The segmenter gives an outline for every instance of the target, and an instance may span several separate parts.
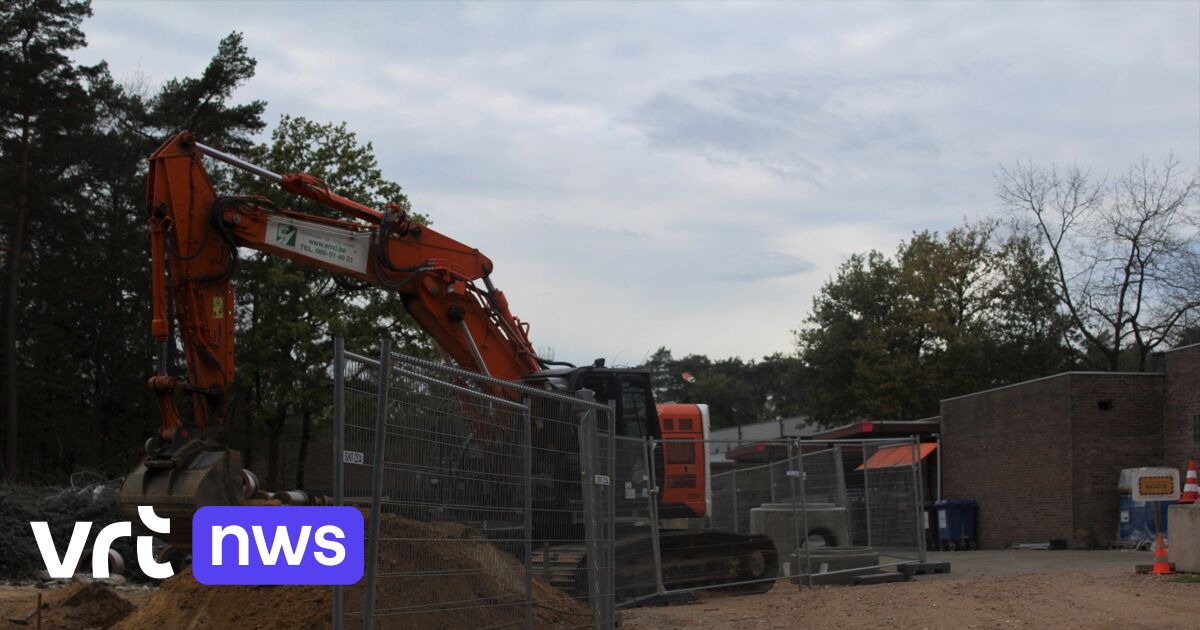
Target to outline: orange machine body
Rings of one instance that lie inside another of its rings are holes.
[[[190,134],[184,132],[171,137],[150,158],[147,198],[151,238],[153,311],[152,336],[163,345],[171,338],[168,304],[172,304],[187,367],[187,381],[156,375],[149,384],[158,396],[163,419],[161,438],[168,441],[184,420],[172,402],[175,390],[182,388],[192,395],[192,424],[200,427],[225,425],[227,398],[225,394],[234,373],[234,295],[230,281],[239,247],[255,249],[399,292],[409,313],[447,355],[463,367],[504,379],[517,379],[541,368],[528,338],[529,326],[510,313],[504,294],[489,285],[492,262],[479,251],[429,228],[410,222],[400,208],[372,209],[334,194],[317,178],[301,173],[281,175],[280,187],[349,216],[341,220],[278,208],[262,197],[219,197],[205,169],[200,148]],[[483,422],[478,429],[486,434],[493,429]],[[476,286],[475,281],[488,283],[486,289]]]
[[[707,405],[684,403],[662,403],[657,405],[659,423],[664,444],[663,463],[663,475],[661,483],[661,502],[664,508],[675,506],[685,506],[687,511],[697,517],[706,516],[710,511],[711,497],[710,490],[711,470],[707,443],[709,427],[709,410]]]

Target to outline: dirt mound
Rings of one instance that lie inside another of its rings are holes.
[[[109,628],[132,612],[135,607],[107,587],[96,583],[76,582],[62,589],[44,591],[41,627],[68,630],[80,630],[96,628]],[[5,616],[6,628],[35,627],[37,622],[36,612],[36,599],[31,597],[28,605],[20,607]],[[25,626],[19,625],[12,620],[28,620]]]
[[[381,576],[376,592],[377,628],[469,628],[519,623],[524,618],[522,565],[511,555],[500,551],[470,527],[454,523],[425,523],[387,514],[381,522],[379,572]],[[313,586],[207,587],[196,582],[190,569],[166,581],[156,596],[116,627],[125,630],[169,627],[184,630],[236,627],[282,629],[330,627],[332,588]],[[590,626],[591,610],[543,581],[535,580],[535,616],[538,627]],[[365,580],[346,589],[345,610],[349,612],[362,610]],[[347,624],[358,625],[360,617],[347,615]]]
[[[330,627],[331,593],[329,588],[310,586],[298,587],[246,586],[205,586],[194,580],[190,567],[163,583],[159,591],[142,606],[114,627],[118,629],[174,628],[180,630],[196,630],[214,628],[260,628],[267,629]]]

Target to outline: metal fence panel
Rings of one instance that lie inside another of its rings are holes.
[[[713,440],[704,441],[704,453],[735,452],[743,459],[718,461],[708,481],[710,504],[705,518],[671,519],[663,523],[692,531],[697,541],[712,540],[710,552],[719,552],[718,546],[744,545],[747,537],[767,537],[777,554],[779,569],[770,579],[789,579],[804,585],[849,579],[854,576],[893,568],[899,564],[924,560],[918,445],[910,439],[889,440],[776,440],[757,442],[751,450]],[[669,577],[659,594],[727,587],[745,576],[715,576],[710,585],[683,585]],[[746,589],[761,589],[764,578],[739,583]],[[715,534],[722,532],[737,534],[744,542],[733,543]],[[656,551],[661,574],[663,565],[676,561]],[[618,562],[618,575],[625,570]]]
[[[923,509],[918,481],[919,457],[915,457],[913,441],[865,445],[863,470],[865,491],[865,501],[868,511],[867,525],[871,547],[879,551],[882,558],[895,562],[921,560],[924,546]]]
[[[915,440],[839,441],[781,440],[759,443],[747,461],[729,461],[714,469],[690,470],[703,478],[706,503],[680,502],[680,489],[689,485],[673,457],[690,452],[681,443],[615,435],[613,408],[593,403],[587,391],[568,396],[486,377],[435,362],[391,353],[384,341],[378,360],[335,347],[335,500],[368,512],[368,570],[359,584],[334,590],[335,626],[392,627],[613,627],[615,606],[662,595],[711,588],[766,589],[782,578],[805,586],[924,559],[920,458]],[[713,441],[691,441],[692,452],[714,453]]]
[[[361,583],[334,594],[335,625],[395,628],[444,627],[612,627],[612,486],[600,483],[613,477],[614,464],[609,430],[611,410],[595,403],[502,381],[433,362],[389,352],[385,341],[378,361],[346,351],[335,357],[334,375],[341,388],[335,395],[335,429],[340,430],[336,498],[368,512],[368,568]]]

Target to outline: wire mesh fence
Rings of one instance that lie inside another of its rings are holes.
[[[924,561],[924,528],[920,487],[920,456],[915,440],[867,441],[775,440],[755,443],[750,450],[712,440],[681,440],[647,441],[647,457],[652,477],[678,479],[670,456],[655,457],[655,453],[683,450],[685,444],[694,443],[708,453],[738,453],[740,458],[711,462],[707,472],[695,481],[705,489],[704,506],[680,517],[652,519],[656,575],[653,581],[617,562],[617,575],[637,575],[627,588],[617,590],[619,599],[627,605],[666,595],[706,589],[760,592],[769,589],[775,581],[786,579],[805,585],[843,581],[906,563]],[[671,484],[655,483],[647,500],[647,511],[672,508]]]
[[[597,404],[586,389],[571,396],[483,376],[438,363],[391,353],[385,340],[377,359],[348,352],[335,343],[335,502],[362,508],[367,522],[367,566],[360,584],[334,589],[334,627],[613,627],[615,607],[703,589],[762,593],[781,579],[804,585],[840,581],[925,559],[920,465],[925,452],[916,440],[775,440],[733,449],[716,441],[627,434],[629,424],[617,426],[615,406]],[[717,450],[736,456],[716,458]]]
[[[360,584],[334,589],[334,626],[398,628],[445,627],[612,627],[615,507],[614,468],[616,461],[610,408],[584,399],[543,391],[389,351],[386,340],[377,359],[344,351],[339,339],[335,353],[335,502],[362,508],[367,521],[366,568]]]
[[[925,522],[921,486],[919,445],[914,442],[864,444],[864,462],[855,470],[863,475],[864,497],[863,505],[868,545],[878,551],[882,559],[898,562],[918,560],[924,558]]]

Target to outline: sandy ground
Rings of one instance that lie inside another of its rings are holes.
[[[28,614],[36,610],[38,593],[42,593],[45,602],[49,603],[66,590],[66,585],[55,588],[37,588],[31,585],[16,586],[0,585],[0,630],[35,627],[34,618]],[[155,591],[135,586],[125,587],[112,588],[113,593],[137,607],[142,606],[151,598]],[[28,617],[30,622],[24,625],[11,622],[12,618],[24,619]],[[51,623],[49,613],[43,627],[48,629],[57,625]]]
[[[1136,575],[1132,566],[1151,561],[1151,554],[1123,552],[983,552],[931,554],[931,560],[952,562],[951,574],[919,576],[910,582],[864,586],[835,586],[803,588],[782,581],[767,594],[751,596],[702,595],[695,603],[620,611],[626,628],[637,630],[684,628],[857,628],[880,627],[913,628],[1200,628],[1200,583],[1178,582],[1176,578]],[[33,611],[38,590],[30,586],[0,587],[0,628],[31,628],[9,623],[7,617]],[[155,591],[124,587],[114,592],[135,605],[144,606]]]
[[[705,596],[691,604],[621,611],[626,627],[641,630],[653,628],[855,628],[878,627],[917,628],[1200,628],[1200,583],[1181,583],[1169,577],[1135,575],[1133,564],[1144,562],[1147,555],[1117,552],[970,552],[945,556],[953,562],[951,575],[919,576],[908,582],[865,586],[834,586],[806,588],[780,582],[767,594],[752,596]]]

